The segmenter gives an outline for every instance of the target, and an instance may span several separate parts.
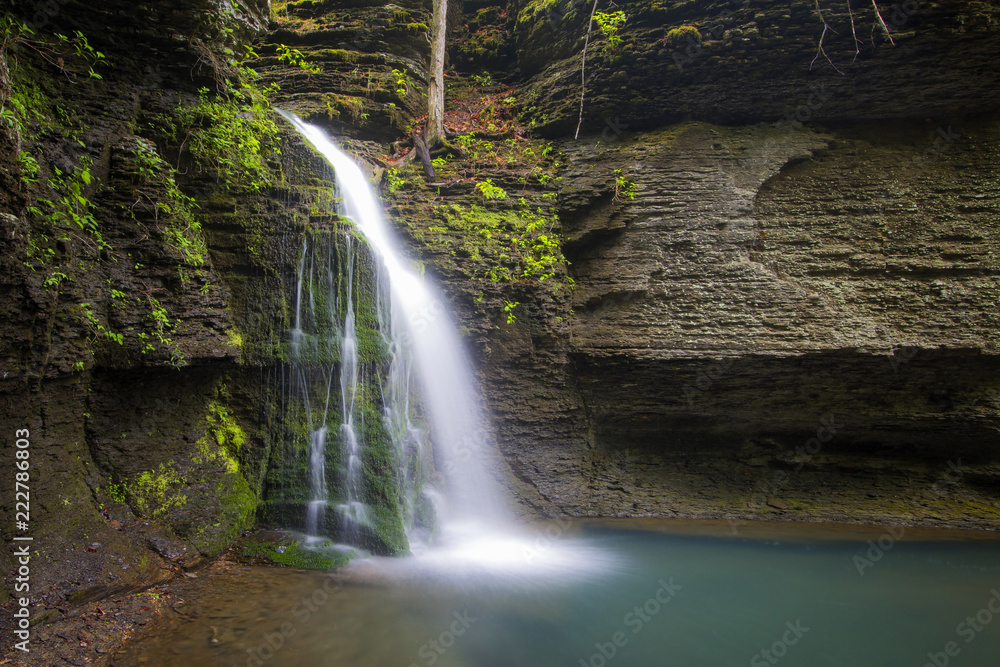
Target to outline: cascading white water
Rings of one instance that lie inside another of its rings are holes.
[[[312,396],[311,387],[315,385],[310,369],[304,365],[295,368],[295,383],[302,405],[309,434],[309,483],[310,499],[307,506],[306,531],[309,535],[316,535],[323,520],[329,496],[326,478],[326,448],[330,397],[334,371],[333,364],[320,364],[317,370],[321,387],[325,384],[325,395],[321,407]],[[322,356],[320,347],[325,339],[329,345],[330,337],[307,336],[303,329],[303,291],[307,293],[309,304],[306,310],[312,319],[323,318],[323,323],[311,322],[315,329],[337,329],[338,281],[329,271],[325,273],[315,267],[315,257],[309,253],[309,243],[304,240],[297,276],[295,314],[295,324],[291,334],[292,360],[297,361],[305,359],[317,360]],[[327,309],[326,313],[317,313],[315,306],[315,293],[318,289],[326,295]],[[327,257],[321,264],[327,268],[331,263]],[[327,357],[334,350],[327,350]],[[345,338],[342,332],[338,338]]]
[[[405,328],[403,339],[412,353],[421,385],[434,441],[438,471],[446,477],[451,518],[495,522],[503,516],[496,481],[490,473],[492,469],[484,418],[479,402],[472,370],[443,300],[434,287],[408,267],[383,216],[381,203],[377,200],[366,176],[356,163],[333,144],[323,131],[302,121],[294,115],[278,110],[333,166],[342,203],[343,214],[354,223],[380,258],[389,281],[393,312],[403,316],[392,325]],[[419,438],[406,422],[408,409],[398,393],[385,403],[397,420],[395,429]],[[408,371],[400,356],[399,364],[389,375],[401,374],[391,382],[401,383]]]
[[[338,508],[342,513],[350,529],[368,523],[367,509],[361,500],[362,496],[362,464],[357,425],[359,416],[356,409],[356,397],[359,386],[359,363],[357,337],[353,297],[355,256],[352,251],[352,240],[347,236],[348,248],[346,274],[346,289],[347,297],[346,310],[341,336],[340,359],[341,363],[340,384],[342,421],[341,426],[342,439],[346,446],[347,459],[346,470],[346,483],[347,495],[346,502]]]
[[[426,472],[425,459],[425,435],[423,430],[414,425],[411,419],[412,367],[412,357],[409,353],[404,325],[400,320],[400,310],[391,308],[393,299],[388,276],[384,270],[378,272],[377,309],[379,329],[390,353],[390,364],[381,386],[384,423],[401,465],[401,483],[405,524],[411,527],[415,524],[417,493],[434,494],[430,486],[421,489],[422,473]],[[411,534],[411,547],[416,537],[418,542],[426,542],[426,536]]]

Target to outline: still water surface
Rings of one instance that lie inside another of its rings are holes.
[[[274,665],[305,667],[580,667],[747,666],[997,667],[1000,663],[1000,540],[977,534],[920,533],[867,529],[809,525],[567,520],[565,524],[543,526],[516,537],[471,533],[452,537],[452,543],[413,558],[357,561],[336,576],[268,568],[240,568],[209,578],[164,629],[134,646],[122,664],[201,666]]]

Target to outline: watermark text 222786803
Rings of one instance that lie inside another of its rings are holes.
[[[14,468],[15,484],[15,525],[16,529],[14,555],[17,565],[14,581],[14,592],[25,597],[18,597],[14,615],[14,633],[19,642],[15,643],[15,648],[29,653],[30,623],[29,599],[30,587],[30,555],[28,545],[32,538],[24,534],[28,531],[30,523],[30,440],[30,433],[28,429],[20,429],[15,432],[15,464]]]

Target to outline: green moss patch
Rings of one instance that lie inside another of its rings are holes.
[[[565,274],[565,260],[561,252],[557,218],[546,217],[541,209],[532,210],[525,205],[513,210],[491,210],[479,205],[466,206],[451,204],[438,207],[435,212],[442,225],[429,226],[427,232],[439,235],[439,241],[451,245],[456,253],[472,260],[475,269],[473,277],[498,282],[507,282],[517,280],[537,280],[542,282]]]
[[[271,533],[260,533],[243,541],[234,548],[233,553],[237,560],[252,564],[275,565],[300,569],[330,571],[346,565],[350,561],[350,556],[332,548],[332,542],[307,547],[290,535]]]
[[[134,480],[126,487],[134,508],[143,516],[155,518],[165,514],[175,508],[183,507],[187,503],[188,497],[182,490],[185,484],[185,479],[179,471],[175,462],[171,461],[164,464],[160,464],[158,468],[145,471],[136,476]]]

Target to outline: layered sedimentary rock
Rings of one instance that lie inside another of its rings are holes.
[[[710,30],[713,8],[689,3],[664,11],[665,27],[699,27],[698,47],[673,60],[669,45],[653,46],[645,7],[635,6],[636,30],[621,33],[631,48],[594,60],[581,139],[559,143],[567,162],[558,198],[567,256],[576,285],[566,335],[554,343],[528,322],[494,334],[484,366],[512,470],[538,489],[539,507],[571,514],[713,516],[890,521],[941,521],[963,525],[996,526],[998,477],[997,286],[995,88],[980,89],[980,81],[994,76],[995,6],[960,3],[921,4],[922,13],[896,14],[908,27],[895,46],[864,44],[858,61],[825,43],[841,74],[822,58],[812,66],[818,17],[805,8],[746,2],[725,15],[725,30]],[[529,21],[530,6],[519,14],[521,62],[534,77],[544,132],[571,129],[579,106],[567,92],[580,61],[569,58],[573,10]],[[551,29],[557,23],[552,41],[529,38]],[[659,130],[633,131],[683,117]]]
[[[827,123],[882,119],[920,119],[995,111],[1000,70],[993,55],[999,10],[994,2],[924,2],[878,3],[878,16],[872,3],[824,3],[721,0],[708,2],[631,2],[621,8],[628,20],[618,32],[623,44],[616,49],[597,38],[591,51],[583,129],[599,132],[629,125],[633,131],[688,119],[740,125],[786,119]],[[536,119],[543,130],[558,135],[569,133],[577,124],[580,56],[591,6],[582,2],[521,2],[513,28],[517,42],[517,61],[532,93]]]
[[[51,3],[39,14],[5,13],[5,18],[28,22],[32,32],[8,38],[0,99],[16,120],[3,124],[3,268],[0,400],[4,433],[29,430],[33,593],[43,618],[65,600],[82,601],[144,586],[217,555],[254,522],[270,450],[268,392],[259,369],[247,370],[239,361],[274,357],[272,341],[283,327],[283,252],[282,238],[317,205],[314,182],[291,195],[247,191],[218,181],[218,159],[239,141],[240,106],[210,108],[203,93],[233,73],[221,60],[226,49],[253,38],[267,20],[266,6],[192,1],[167,8],[151,3],[111,3],[84,11],[77,3]],[[200,133],[220,124],[229,135],[218,135],[195,148]],[[289,146],[287,164],[301,164],[303,155]],[[2,503],[13,517],[12,488]],[[60,45],[55,34],[76,35]]]
[[[949,470],[948,460],[965,462],[967,484],[948,496],[955,506],[930,513],[963,523],[992,523],[995,512],[997,431],[995,233],[990,222],[995,207],[996,124],[974,123],[947,150],[933,151],[936,128],[904,128],[927,141],[897,145],[886,126],[868,126],[826,135],[761,126],[733,129],[695,123],[629,138],[604,149],[579,144],[563,149],[569,160],[562,189],[563,223],[576,286],[563,365],[528,372],[533,359],[550,354],[548,341],[533,342],[527,332],[498,336],[497,391],[514,466],[560,509],[573,513],[714,515],[766,512],[761,495],[797,496],[803,517],[880,520],[921,518],[927,489]],[[576,432],[555,434],[536,423],[548,408],[565,419],[571,406],[578,414]],[[827,514],[816,493],[859,499]],[[622,195],[613,171],[620,168],[635,185],[635,199]],[[530,419],[519,419],[518,392],[533,406]],[[826,434],[816,452],[801,451],[820,428]],[[522,446],[537,430],[545,434],[534,450]]]

